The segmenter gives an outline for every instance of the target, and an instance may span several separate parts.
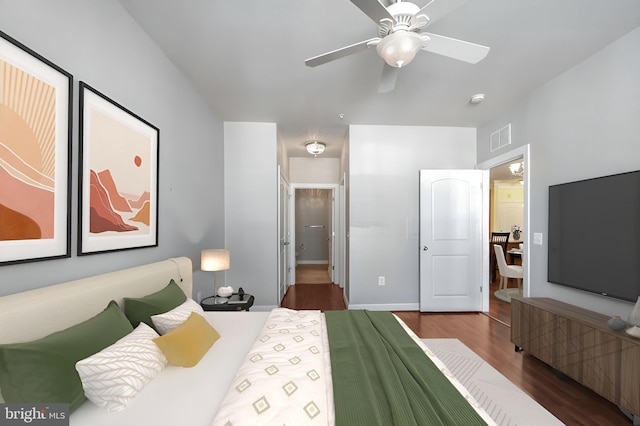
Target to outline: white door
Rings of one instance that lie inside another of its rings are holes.
[[[289,249],[290,245],[288,220],[289,214],[289,200],[290,196],[288,183],[281,174],[278,194],[279,200],[278,208],[279,208],[279,248],[278,259],[279,263],[278,274],[278,301],[281,302],[288,288],[289,264]]]
[[[482,246],[483,214],[483,185],[486,189],[487,173],[481,170],[421,170],[420,178],[420,312],[482,311],[483,255]]]
[[[329,190],[330,198],[329,215],[328,213],[329,221],[328,232],[327,236],[328,246],[328,250],[327,254],[328,260],[328,271],[331,282],[334,283],[337,281],[334,279],[335,265],[335,233],[336,225],[335,214],[336,210],[335,208],[336,204],[335,193],[335,189]]]

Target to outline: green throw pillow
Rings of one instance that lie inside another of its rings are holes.
[[[168,285],[163,289],[156,292],[140,298],[124,298],[124,311],[131,324],[134,328],[138,326],[141,321],[145,323],[157,331],[151,319],[151,316],[163,313],[173,309],[186,301],[186,296],[180,287],[172,279]]]
[[[5,402],[37,403],[70,403],[70,411],[75,410],[85,399],[81,380],[75,368],[76,362],[97,353],[131,332],[133,328],[115,301],[111,301],[104,311],[89,319],[64,330],[49,335],[41,339],[29,342],[0,345],[0,389]]]

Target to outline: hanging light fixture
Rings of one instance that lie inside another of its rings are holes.
[[[316,156],[323,153],[326,147],[324,143],[316,141],[310,141],[305,144],[306,149],[308,153],[313,155]]]
[[[509,165],[509,168],[511,172],[514,176],[523,176],[524,172],[524,164],[523,162],[519,162],[517,163],[513,163]]]
[[[383,38],[378,44],[376,48],[378,53],[385,61],[389,66],[400,68],[410,63],[414,58],[417,53],[424,45],[426,36],[422,36],[415,32],[403,30],[397,30]]]

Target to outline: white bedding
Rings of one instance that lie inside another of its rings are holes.
[[[297,311],[281,308],[272,311],[254,344],[248,352],[230,387],[226,396],[219,408],[213,423],[214,426],[267,424],[290,425],[330,425],[334,423],[333,395],[329,354],[324,315],[319,311]]]
[[[246,401],[238,400],[227,401],[225,410],[214,420],[228,391],[247,377],[255,377],[251,367],[240,367],[246,357],[250,359],[260,345],[268,341],[278,344],[276,338],[282,328],[269,329],[268,319],[271,312],[204,312],[205,316],[212,326],[220,333],[221,337],[194,368],[182,368],[169,365],[157,376],[121,411],[112,412],[98,406],[87,400],[70,416],[70,426],[138,426],[143,424],[205,426],[223,424],[232,419],[235,425],[256,425],[265,423],[257,422],[253,412],[239,406],[246,405]],[[331,372],[324,316],[318,311],[303,312],[307,321],[320,318],[319,333],[321,358],[314,368],[323,370],[320,387],[305,395],[311,399],[314,394],[316,401],[324,400],[323,415],[316,417],[314,422],[278,422],[291,414],[280,414],[273,416],[271,424],[308,424],[333,425],[334,420]],[[429,355],[489,424],[495,424],[439,360],[428,351]],[[425,346],[409,328],[400,321],[411,337],[426,351]],[[276,386],[263,379],[262,386],[268,386]],[[294,312],[286,309],[278,309],[274,312]],[[269,335],[273,337],[262,342],[259,339]],[[314,346],[319,342],[313,342],[310,346]],[[302,323],[297,321],[294,327]],[[286,321],[286,316],[279,319]]]
[[[205,317],[220,333],[221,337],[194,368],[182,368],[169,365],[144,387],[123,411],[111,412],[86,400],[70,417],[70,424],[91,426],[114,425],[210,425],[243,360],[261,331],[269,313],[261,312],[205,312]],[[175,280],[189,298],[192,293],[192,267],[190,259],[182,257],[104,274],[7,296],[0,297],[0,324],[12,324],[12,327],[0,327],[0,344],[30,341],[71,326],[96,314],[112,299],[121,303],[124,297],[140,297],[164,288],[171,279]],[[325,379],[327,387],[327,403],[332,409],[332,390],[328,352],[325,352]],[[424,344],[403,324],[413,339],[425,350]],[[327,413],[327,424],[333,423],[333,409]],[[456,387],[466,396],[468,392],[457,383]],[[491,419],[481,410],[481,415],[492,425]],[[453,375],[446,375],[455,383]]]
[[[169,365],[142,390],[122,411],[114,412],[98,407],[87,400],[70,416],[70,426],[97,426],[184,425],[195,426],[211,424],[213,417],[245,355],[249,350],[268,316],[267,312],[205,312],[205,318],[220,332],[221,337],[194,368],[176,367]]]
[[[319,311],[294,311],[278,307],[271,312],[254,345],[250,348],[231,385],[229,392],[220,406],[211,426],[235,425],[331,425],[335,423],[330,357],[324,315]],[[407,333],[452,383],[488,425],[495,425],[494,420],[486,413],[469,392],[448,369],[400,319],[396,318]],[[324,371],[325,377],[316,375],[320,371]]]

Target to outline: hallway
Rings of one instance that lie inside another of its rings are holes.
[[[337,285],[330,283],[324,284],[297,284],[289,287],[288,291],[281,303],[281,307],[298,310],[319,310],[323,311],[332,310],[345,310],[346,306],[344,301],[342,288]]]
[[[296,284],[322,284],[331,283],[327,264],[300,264],[296,266]]]

